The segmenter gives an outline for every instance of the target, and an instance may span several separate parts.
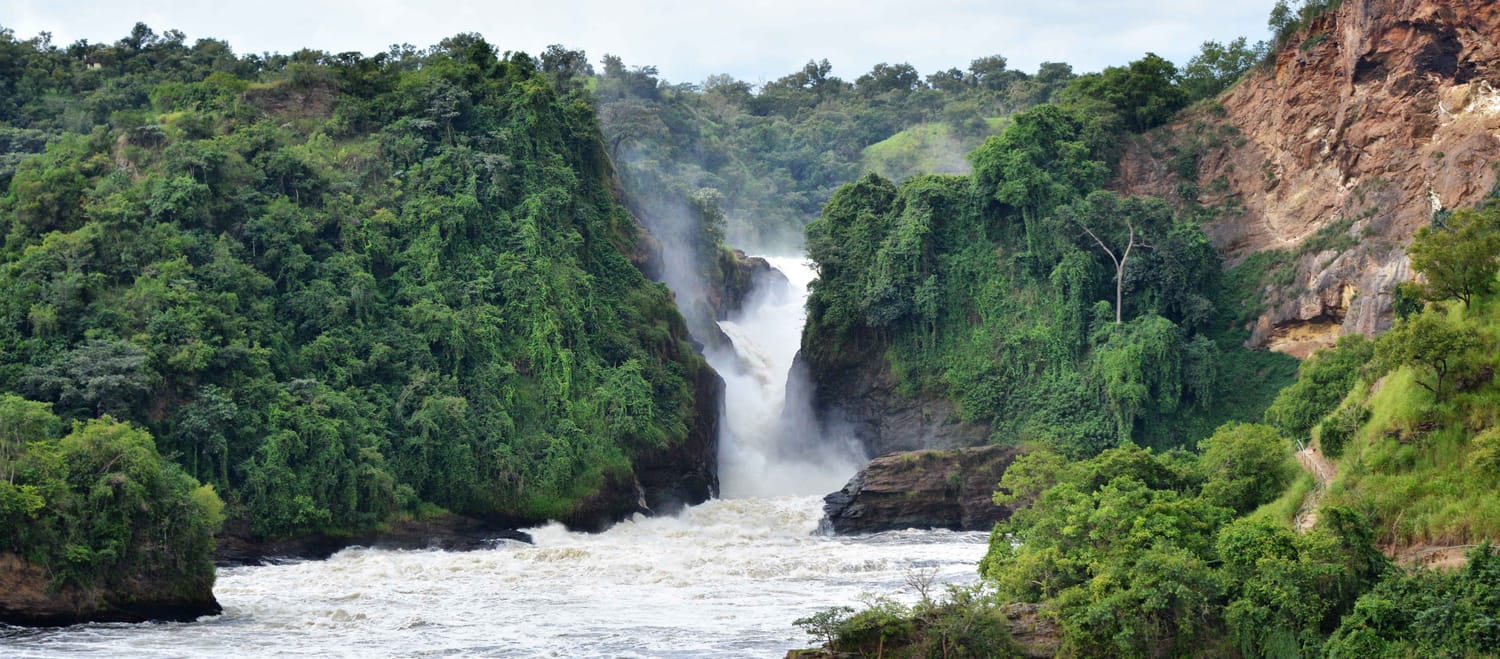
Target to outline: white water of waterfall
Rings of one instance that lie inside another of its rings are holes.
[[[215,592],[225,613],[193,623],[80,625],[61,629],[0,628],[0,657],[358,656],[637,657],[773,657],[814,642],[791,621],[834,605],[858,606],[867,592],[914,600],[904,581],[910,569],[934,570],[939,582],[970,582],[987,545],[987,534],[903,530],[853,538],[816,535],[824,493],[838,488],[855,469],[839,443],[779,424],[785,375],[800,337],[802,300],[812,272],[796,260],[772,260],[792,281],[792,295],[776,303],[754,300],[739,317],[722,325],[748,367],[726,374],[727,401],[721,452],[725,498],[710,501],[671,517],[633,518],[599,534],[571,533],[556,523],[530,530],[535,544],[502,542],[487,550],[463,552],[348,549],[322,561],[220,570]]]
[[[809,284],[817,274],[804,257],[767,257],[767,261],[788,278],[787,290],[761,288],[751,294],[739,312],[719,325],[733,343],[734,352],[708,353],[708,359],[725,380],[725,415],[721,420],[719,470],[722,496],[731,497],[825,494],[840,488],[867,459],[852,439],[826,433],[805,418],[783,416],[789,373],[800,344]]]

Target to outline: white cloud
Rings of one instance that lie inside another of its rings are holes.
[[[630,65],[656,64],[665,79],[698,82],[711,73],[728,73],[753,82],[773,79],[797,69],[809,59],[830,59],[836,74],[851,80],[878,62],[909,62],[925,74],[995,53],[1006,55],[1014,68],[1033,71],[1041,61],[1067,61],[1081,72],[1124,63],[1150,50],[1181,64],[1194,54],[1202,41],[1265,36],[1265,19],[1274,0],[1223,3],[1194,0],[994,0],[864,1],[767,0],[721,3],[660,0],[633,3],[605,0],[555,0],[545,3],[370,0],[268,0],[230,3],[165,0],[137,3],[90,0],[12,0],[0,12],[0,23],[25,38],[49,30],[57,43],[116,41],[140,20],[159,32],[178,28],[190,36],[226,39],[237,52],[291,51],[305,47],[337,52],[356,50],[371,54],[399,42],[424,47],[459,32],[480,32],[499,49],[539,52],[552,42],[586,50],[595,61],[606,52],[621,56]]]

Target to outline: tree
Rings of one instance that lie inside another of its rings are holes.
[[[1354,334],[1340,338],[1335,348],[1318,351],[1299,367],[1297,381],[1279,392],[1275,400],[1265,413],[1265,420],[1286,436],[1299,439],[1306,438],[1315,425],[1338,406],[1356,382],[1361,368],[1374,357],[1374,343],[1360,335]]]
[[[1200,99],[1214,97],[1229,87],[1265,55],[1266,44],[1260,43],[1253,47],[1249,46],[1245,37],[1240,37],[1226,44],[1208,40],[1202,44],[1199,54],[1193,57],[1181,71],[1178,80],[1179,85],[1186,93],[1190,102]]]
[[[1202,495],[1216,505],[1245,514],[1280,495],[1293,476],[1287,442],[1271,427],[1257,424],[1231,423],[1221,427],[1210,437],[1201,442],[1199,466],[1205,478]]]
[[[96,339],[80,346],[50,365],[32,370],[20,382],[20,389],[34,399],[56,401],[65,417],[77,418],[95,417],[110,413],[126,416],[139,413],[139,403],[149,390],[152,374],[147,363],[148,351],[129,341],[109,341]]]
[[[60,421],[51,411],[51,406],[45,403],[26,400],[12,394],[2,394],[0,398],[0,476],[8,483],[14,484],[16,463],[25,451],[28,443],[52,438],[58,433]]]
[[[563,93],[583,88],[586,78],[594,75],[594,70],[583,50],[570,50],[559,44],[553,44],[540,56],[542,71],[551,78],[555,86]]]
[[[629,98],[608,103],[601,107],[598,114],[601,130],[606,136],[611,157],[618,161],[624,154],[623,149],[635,143],[659,140],[664,138],[668,133],[668,129],[659,116],[654,106],[638,99]]]
[[[1094,350],[1093,357],[1093,373],[1102,386],[1105,403],[1115,416],[1118,438],[1123,441],[1131,438],[1136,421],[1150,414],[1169,414],[1175,411],[1181,402],[1183,386],[1181,371],[1182,340],[1180,330],[1170,321],[1154,314],[1133,319],[1130,323],[1113,325],[1106,341]]]
[[[1096,191],[1084,200],[1065,210],[1063,215],[1080,228],[1107,256],[1115,269],[1115,323],[1120,324],[1123,318],[1123,298],[1125,274],[1132,251],[1137,248],[1152,249],[1152,245],[1144,242],[1146,231],[1170,222],[1170,208],[1158,200],[1150,201],[1138,198],[1121,199],[1109,191]]]
[[[1429,309],[1398,323],[1376,341],[1375,355],[1385,369],[1405,366],[1428,370],[1431,374],[1430,381],[1422,377],[1415,378],[1416,383],[1434,394],[1435,400],[1443,400],[1445,380],[1462,361],[1466,354],[1481,347],[1480,339],[1475,329],[1452,321],[1438,311]]]
[[[981,147],[969,154],[976,189],[1020,214],[1029,253],[1037,255],[1042,247],[1041,219],[1058,206],[1074,200],[1103,181],[1108,173],[1108,166],[1095,157],[1085,140],[1082,122],[1067,110],[1053,105],[1042,105],[1015,116],[1014,122],[1001,135],[987,139]]]
[[[1463,209],[1454,212],[1441,224],[1425,227],[1418,230],[1408,251],[1414,269],[1423,274],[1427,281],[1421,289],[1429,300],[1459,299],[1467,308],[1474,296],[1486,293],[1494,288],[1496,274],[1500,267],[1500,203],[1480,210]]]
[[[891,92],[903,94],[913,91],[922,85],[922,78],[911,64],[903,63],[894,65],[882,62],[875,65],[872,70],[856,79],[855,85],[858,92],[865,96],[875,96]]]
[[[1099,74],[1085,76],[1075,81],[1074,86],[1084,96],[1109,102],[1125,120],[1130,129],[1139,132],[1165,123],[1176,111],[1186,106],[1188,95],[1175,84],[1178,69],[1170,62],[1150,52],[1142,59],[1132,62],[1127,67],[1109,67]]]
[[[972,60],[968,69],[973,83],[981,88],[997,91],[1003,90],[1016,81],[1025,78],[1024,74],[1018,71],[1008,70],[1006,58],[1000,55],[990,55]]]

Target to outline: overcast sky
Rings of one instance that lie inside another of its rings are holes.
[[[990,54],[1004,54],[1013,68],[1033,72],[1042,61],[1065,61],[1081,72],[1127,62],[1150,50],[1181,65],[1207,40],[1226,41],[1243,34],[1255,42],[1267,36],[1266,18],[1275,0],[862,0],[742,0],[728,4],[708,1],[535,0],[528,2],[431,0],[425,3],[393,0],[223,0],[217,1],[5,0],[0,9],[0,24],[25,39],[47,30],[62,45],[81,39],[114,43],[141,20],[158,32],[178,28],[192,40],[207,36],[228,41],[237,53],[289,52],[305,47],[333,52],[360,51],[370,55],[402,42],[424,48],[458,32],[479,32],[499,49],[538,53],[553,42],[587,51],[592,62],[611,52],[631,65],[653,64],[671,82],[699,82],[712,73],[726,73],[751,82],[766,82],[798,69],[809,59],[829,59],[837,76],[852,80],[878,62],[909,62],[925,75]]]

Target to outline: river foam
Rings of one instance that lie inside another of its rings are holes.
[[[632,519],[600,534],[571,533],[556,524],[532,529],[535,545],[507,542],[492,549],[469,552],[348,549],[324,561],[222,570],[215,590],[225,613],[196,623],[82,625],[60,630],[10,630],[0,644],[6,656],[355,656],[474,655],[510,657],[632,657],[777,656],[810,640],[790,621],[836,604],[857,605],[865,593],[901,593],[909,569],[936,569],[941,582],[970,582],[986,546],[986,534],[909,530],[856,538],[835,538],[813,534],[822,511],[819,497],[717,499],[672,517]]]

